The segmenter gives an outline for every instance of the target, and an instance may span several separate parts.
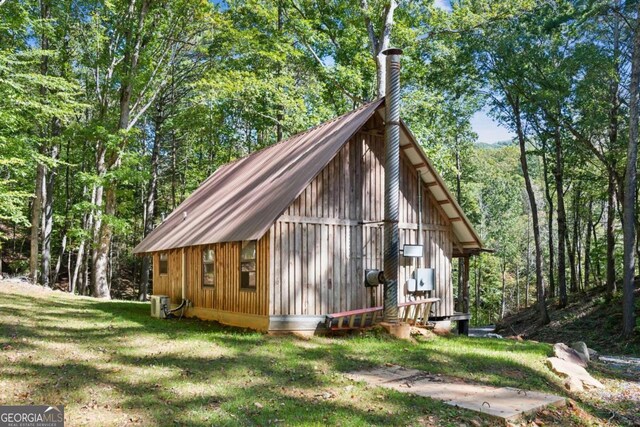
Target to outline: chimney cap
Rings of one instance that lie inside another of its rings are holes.
[[[392,47],[387,49],[386,49],[383,51],[381,53],[388,56],[391,55],[401,55],[403,52],[403,50],[399,48],[396,48]]]

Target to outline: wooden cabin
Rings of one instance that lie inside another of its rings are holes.
[[[135,248],[134,252],[153,256],[153,295],[169,295],[173,306],[185,299],[190,302],[185,315],[263,331],[315,331],[323,328],[327,315],[382,305],[382,286],[365,288],[365,269],[383,269],[384,139],[384,102],[383,98],[221,167]],[[432,319],[455,319],[452,273],[453,257],[467,257],[483,248],[479,237],[418,143],[405,124],[401,123],[400,225],[400,245],[423,243],[423,258],[400,258],[399,303],[435,297],[440,301],[432,306]],[[411,295],[404,286],[419,262],[435,271],[434,291]],[[422,238],[418,238],[419,220],[422,224]]]

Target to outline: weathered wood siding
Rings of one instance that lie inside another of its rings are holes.
[[[364,269],[383,268],[384,152],[384,137],[377,131],[382,125],[376,116],[346,145],[271,227],[272,249],[270,315],[320,315],[382,304],[382,285],[372,290],[363,286]],[[435,317],[453,314],[453,299],[451,283],[452,231],[449,221],[423,184],[423,243],[426,247],[422,266],[436,269],[436,289],[431,295],[443,300],[433,308]],[[401,153],[400,202],[400,244],[417,244],[418,215],[417,172],[405,156]],[[416,260],[400,256],[399,302],[406,301],[405,283],[416,267]]]
[[[186,298],[192,301],[194,307],[240,313],[263,315],[268,315],[269,299],[270,257],[269,243],[270,239],[268,232],[257,243],[257,277],[256,290],[240,290],[240,264],[239,260],[241,242],[234,242],[218,243],[213,245],[189,247],[185,249],[186,263]],[[159,253],[153,253],[153,295],[169,295],[173,304],[181,302],[182,282],[182,249],[168,250],[169,256],[168,275],[159,276]],[[214,287],[202,287],[202,250],[209,247],[215,249],[215,279],[216,283]]]

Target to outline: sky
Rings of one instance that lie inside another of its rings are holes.
[[[475,113],[471,120],[471,125],[473,129],[478,135],[478,142],[485,143],[494,143],[512,139],[515,135],[509,130],[503,127],[487,115],[486,111],[482,110]]]

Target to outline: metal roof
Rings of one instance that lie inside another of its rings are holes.
[[[259,239],[337,153],[384,103],[384,97],[339,117],[221,167],[206,180],[134,249],[134,253],[144,253],[212,243]],[[413,165],[423,172],[422,177],[443,212],[452,222],[458,253],[465,253],[482,248],[481,240],[427,157],[405,124],[401,123],[401,147]]]
[[[155,229],[139,244],[134,248],[134,253],[143,253],[212,243],[259,239],[314,178],[330,161],[347,141],[359,130],[383,103],[385,99],[379,99],[339,117],[221,167],[206,180]]]

